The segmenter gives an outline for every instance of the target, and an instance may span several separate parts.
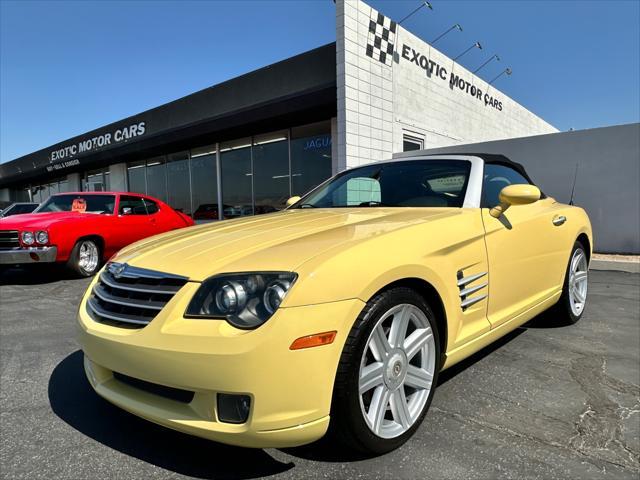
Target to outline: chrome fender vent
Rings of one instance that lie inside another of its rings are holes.
[[[466,276],[464,276],[463,270],[459,270],[457,273],[457,286],[460,291],[459,295],[461,300],[461,307],[464,312],[469,307],[487,298],[487,294],[480,291],[486,288],[488,284],[488,282],[479,283],[475,285],[470,285],[486,276],[488,272],[482,272]],[[477,292],[481,293],[472,297],[471,295]]]

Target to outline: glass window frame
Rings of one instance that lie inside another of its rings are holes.
[[[419,136],[411,133],[403,132],[403,138],[402,136],[403,144],[403,152],[414,151],[419,151],[424,149],[425,140],[423,136]],[[415,145],[419,147],[419,148],[408,150],[405,149],[404,146],[405,143],[410,143]]]
[[[515,173],[527,182],[525,184],[534,185],[535,187],[535,183],[530,179],[526,173],[521,171],[517,168],[512,165],[500,162],[485,162],[483,171],[482,180],[482,185],[480,201],[480,207],[490,209],[497,205],[499,202],[495,204],[491,204],[487,198],[486,175],[487,167],[499,167],[508,169]],[[541,191],[541,199],[546,197]]]
[[[192,209],[192,219],[195,214],[196,209],[194,199],[194,183],[193,179],[194,169],[193,164],[194,158],[198,158],[202,156],[210,155],[214,156],[214,165],[216,180],[216,193],[215,200],[217,204],[218,216],[217,221],[223,220],[222,195],[221,173],[220,160],[220,145],[219,141],[214,143],[194,148],[188,149],[189,159],[190,187],[190,193]],[[193,156],[196,151],[197,155]]]

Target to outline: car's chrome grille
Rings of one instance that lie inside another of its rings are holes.
[[[110,263],[100,275],[99,281],[95,285],[87,304],[88,309],[94,319],[99,322],[127,328],[141,328],[151,322],[162,309],[189,279],[185,277],[130,266],[126,264]]]
[[[0,249],[11,249],[20,247],[19,238],[19,234],[17,230],[0,230]]]

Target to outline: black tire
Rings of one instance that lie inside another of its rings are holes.
[[[579,312],[575,312],[572,306],[570,287],[570,282],[572,261],[577,252],[580,252],[588,259],[587,251],[580,241],[576,241],[573,246],[565,272],[562,294],[559,300],[550,310],[554,322],[565,325],[574,324],[580,320],[584,313],[586,305],[586,298],[584,304]]]
[[[66,263],[67,269],[73,274],[80,277],[88,277],[92,276],[100,269],[102,262],[102,252],[100,243],[93,239],[81,239],[76,242]],[[90,266],[83,266],[80,257],[80,253],[84,244],[90,248],[95,248],[97,252],[97,261],[94,267],[92,263]]]
[[[379,455],[398,448],[410,438],[421,424],[430,406],[434,393],[441,361],[437,327],[433,312],[424,298],[412,289],[404,287],[395,287],[378,294],[370,300],[356,320],[346,341],[339,364],[333,394],[329,434],[347,448],[369,455]],[[420,309],[427,316],[435,341],[435,368],[431,386],[426,403],[412,426],[399,436],[392,438],[383,438],[375,434],[369,427],[364,419],[360,404],[359,383],[360,363],[370,335],[380,318],[393,307],[402,304],[410,304]]]

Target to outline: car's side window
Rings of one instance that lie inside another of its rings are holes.
[[[339,195],[346,197],[346,204],[350,206],[357,206],[362,204],[377,203],[381,203],[381,193],[379,181],[373,178],[360,177],[356,177],[348,180],[344,186],[340,190],[336,192]]]
[[[144,200],[140,197],[128,196],[121,196],[119,206],[119,214],[121,215],[125,214],[132,215],[147,215],[147,210],[145,206]]]
[[[504,187],[515,184],[530,184],[531,182],[514,169],[508,166],[499,164],[485,164],[484,169],[484,173],[482,199],[482,208],[491,208],[499,204],[499,196],[500,192]]]
[[[157,213],[159,210],[158,204],[148,199],[144,199],[144,202],[147,210],[147,214],[151,215]]]

